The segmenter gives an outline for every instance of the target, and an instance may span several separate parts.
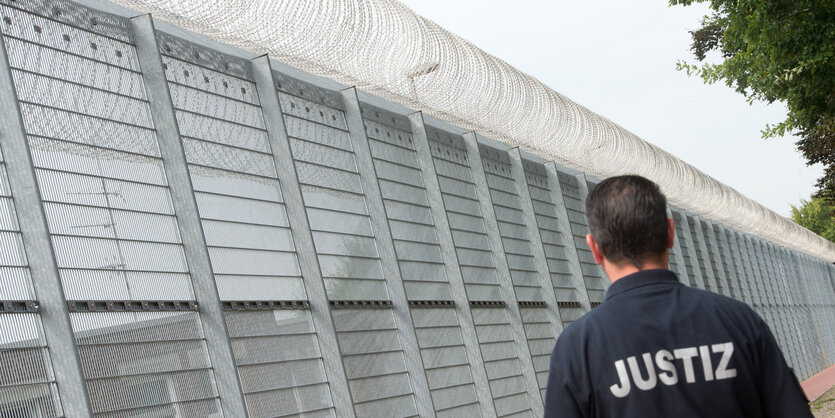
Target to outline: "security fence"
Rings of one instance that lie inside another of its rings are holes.
[[[0,417],[339,416],[541,416],[550,349],[563,328],[602,302],[608,281],[583,242],[587,229],[583,201],[595,179],[382,100],[285,67],[263,56],[255,58],[207,47],[205,42],[156,30],[150,15],[128,18],[60,0],[0,0],[0,140]],[[800,379],[830,366],[835,355],[835,273],[832,264],[671,206],[677,235],[670,266],[685,284],[736,298],[752,306],[769,324]]]

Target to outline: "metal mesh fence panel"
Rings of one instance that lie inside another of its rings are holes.
[[[518,301],[543,301],[542,290],[539,285],[537,278],[538,273],[534,264],[534,259],[520,204],[507,155],[503,153],[480,148],[480,151],[491,198],[499,228],[503,249],[506,256],[515,293]]]
[[[376,240],[371,224],[365,197],[345,118],[342,97],[280,74],[274,74],[275,80],[299,180],[318,257],[330,301],[354,301],[358,300],[389,301],[389,291],[384,277]],[[391,309],[340,309],[332,312],[356,411],[359,416],[380,414],[386,411],[397,416],[411,416],[417,412],[398,330]]]
[[[50,357],[39,313],[24,311],[20,313],[0,313],[0,388],[0,417],[31,416],[56,417],[63,415]],[[2,153],[0,151],[0,303],[14,301],[21,303],[37,304],[34,290],[15,210]]]
[[[417,411],[402,347],[391,309],[339,309],[333,313],[351,391],[358,416],[417,416]]]
[[[578,318],[585,312],[581,301],[587,302],[586,288],[583,284],[577,282],[571,269],[570,252],[577,251],[571,246],[566,246],[566,240],[573,242],[574,238],[570,231],[562,230],[558,218],[564,215],[557,214],[557,205],[563,205],[561,196],[559,201],[555,202],[551,189],[551,185],[544,168],[531,163],[524,164],[527,183],[548,267],[548,271],[558,305],[560,315],[563,325],[567,326]]]
[[[4,37],[8,32],[10,64],[66,298],[83,300],[193,300],[188,269],[182,250],[135,52],[125,21],[78,8],[70,3],[32,3],[27,10],[4,6],[4,14],[17,24],[5,26]],[[163,313],[71,313],[71,319],[93,412],[105,416],[121,416],[137,411],[158,414],[162,411],[195,410],[210,415],[220,413],[217,393],[197,314]],[[146,363],[155,363],[159,369],[147,368]]]
[[[13,133],[0,137],[8,158],[0,163],[0,417],[84,415],[115,417],[248,416],[540,416],[551,350],[562,329],[602,302],[609,282],[587,248],[584,198],[598,180],[432,118],[281,65],[179,30],[154,30],[150,17],[127,19],[62,0],[0,0],[0,27],[6,54],[3,105],[19,118]],[[812,238],[788,234],[781,220],[767,217],[777,231],[798,242],[790,247],[760,230],[762,218],[738,225],[710,208],[741,202],[722,187],[698,176],[692,180],[714,193],[701,213],[672,193],[677,235],[670,266],[685,284],[734,297],[752,306],[769,323],[797,376],[805,378],[830,365],[835,353],[835,273]],[[621,129],[553,95],[578,120],[561,122],[560,132],[571,137],[626,135]],[[425,77],[445,68],[428,66],[406,86],[410,94],[426,94]],[[589,156],[593,174],[611,174],[606,162]],[[457,109],[441,119],[473,123],[460,118]],[[593,134],[574,132],[586,123],[594,125]],[[346,4],[323,5],[324,16]],[[551,151],[538,154],[567,164]],[[183,2],[182,22],[193,13]],[[326,31],[304,38],[316,42]],[[516,112],[503,107],[509,122]],[[368,6],[395,5],[374,0]]]
[[[305,85],[281,75],[275,77],[297,173],[302,190],[321,268],[328,290],[328,297],[333,300],[373,299],[378,300],[389,299],[361,184],[349,138],[340,96]]]
[[[377,0],[331,3],[324,7],[316,7],[318,3],[300,0],[275,3],[268,0],[215,3],[207,7],[198,0],[119,0],[123,4],[158,15],[163,19],[250,51],[269,53],[296,67],[351,85],[361,85],[366,90],[405,106],[425,111],[450,123],[481,132],[513,146],[519,146],[544,158],[599,177],[630,173],[640,174],[657,181],[674,205],[821,258],[833,259],[835,246],[764,207],[607,119],[575,103],[533,78],[413,12],[395,0]]]
[[[439,416],[481,415],[470,366],[455,310],[448,308],[413,308],[412,313],[427,377],[436,413]]]
[[[331,395],[316,334],[309,312],[305,310],[282,310],[240,311],[227,312],[225,318],[227,323],[248,412],[253,417],[289,416],[295,414],[313,414],[317,416],[335,416]]]
[[[673,217],[676,229],[675,234],[678,241],[685,264],[681,270],[686,275],[680,278],[684,283],[692,287],[699,287],[695,278],[695,273],[694,269],[697,268],[697,260],[693,260],[691,253],[691,245],[686,238],[687,236],[685,233],[681,215],[677,210],[673,210]]]
[[[482,352],[494,403],[499,417],[525,413],[529,416],[533,416],[529,403],[521,374],[517,351],[514,347],[512,334],[505,310],[497,308],[474,308],[473,313],[473,318]]]
[[[427,127],[427,134],[448,218],[459,263],[469,299],[479,301],[501,301],[498,282],[484,225],[469,167],[467,152],[460,137]]]
[[[709,291],[716,292],[717,288],[713,280],[713,273],[710,268],[710,264],[709,255],[703,250],[706,244],[702,235],[700,226],[699,219],[688,215],[688,226],[694,249],[696,256],[696,264],[698,267],[704,282],[704,288]]]
[[[585,215],[584,199],[581,195],[581,189],[576,177],[563,173],[559,173],[564,202],[570,223],[571,231],[577,250],[582,273],[589,299],[593,305],[602,303],[608,280],[604,278],[595,262],[591,252],[585,242],[585,237],[589,232],[588,225]]]
[[[713,224],[712,227],[716,239],[717,247],[717,265],[722,269],[723,273],[727,279],[727,295],[738,300],[744,301],[738,283],[738,279],[734,271],[732,272],[734,260],[731,259],[731,251],[728,244],[724,229],[721,225]]]
[[[366,105],[362,106],[366,132],[394,243],[398,263],[409,300],[451,300],[449,282],[444,267],[439,244],[414,146],[409,120],[402,116],[396,117],[391,113]]]
[[[541,307],[532,306],[528,307],[520,307],[520,311],[525,332],[539,388],[544,401],[550,362],[550,355],[556,341],[556,333],[548,319],[547,308],[543,306]]]
[[[305,300],[306,296],[277,176],[248,61],[221,55],[170,36],[159,34],[158,39],[190,174],[221,300]]]

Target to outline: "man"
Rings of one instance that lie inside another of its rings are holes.
[[[586,240],[596,262],[601,265],[612,283],[602,304],[564,330],[552,352],[545,408],[547,417],[812,417],[807,400],[767,326],[760,317],[744,304],[723,296],[684,286],[671,271],[667,270],[669,253],[674,241],[674,223],[666,214],[666,199],[655,183],[638,176],[621,176],[603,180],[589,195],[585,204],[590,230]]]

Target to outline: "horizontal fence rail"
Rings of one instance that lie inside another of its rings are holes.
[[[271,61],[218,45],[196,35],[155,28],[151,17],[105,12],[63,0],[0,0],[0,110],[0,313],[0,417],[126,416],[541,416],[551,348],[563,329],[603,302],[609,282],[584,243],[588,228],[583,201],[598,180],[386,101]],[[670,266],[684,284],[735,298],[753,307],[768,322],[797,377],[803,380],[833,364],[835,345],[835,267],[824,261],[671,205],[677,235]]]

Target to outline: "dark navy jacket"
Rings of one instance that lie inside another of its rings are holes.
[[[684,286],[670,270],[659,269],[642,271],[622,278],[611,285],[602,304],[566,328],[559,338],[552,353],[545,408],[547,417],[812,417],[805,395],[779,349],[772,334],[763,320],[746,305],[731,298]]]

